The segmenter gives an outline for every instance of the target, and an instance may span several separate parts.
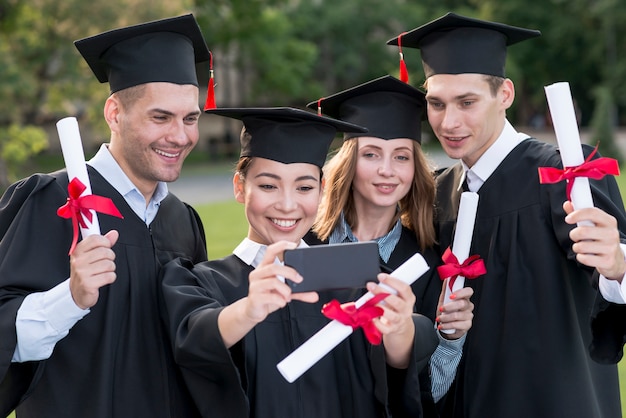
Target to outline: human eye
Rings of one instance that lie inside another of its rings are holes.
[[[429,101],[428,104],[429,107],[433,109],[440,110],[444,108],[444,104],[438,101]]]
[[[362,157],[370,159],[373,158],[377,157],[378,154],[373,150],[369,149],[366,149],[361,152]]]
[[[297,190],[301,192],[308,192],[315,189],[315,187],[310,185],[302,185],[297,187]]]
[[[269,184],[259,184],[258,187],[263,190],[269,191],[273,190],[277,188],[275,185]]]
[[[397,155],[396,158],[397,160],[404,161],[410,161],[410,157],[406,155]]]
[[[199,115],[191,115],[184,118],[184,122],[187,124],[195,124],[197,123],[199,119]]]

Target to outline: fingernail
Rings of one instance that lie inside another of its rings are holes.
[[[443,307],[439,307],[439,312],[444,312],[444,308]]]
[[[457,294],[451,294],[450,297],[451,300],[455,300],[457,296],[455,295]]]
[[[440,326],[439,324],[437,327],[438,330],[441,330],[442,328],[441,324]]]

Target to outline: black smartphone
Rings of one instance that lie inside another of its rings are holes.
[[[347,243],[325,245],[320,245],[284,251],[284,263],[298,271],[303,278],[302,283],[296,283],[286,279],[286,283],[291,287],[293,292],[302,292],[354,288],[364,288],[367,282],[377,282],[377,275],[380,271],[378,244],[374,241]]]

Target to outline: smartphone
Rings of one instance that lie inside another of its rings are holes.
[[[286,250],[284,254],[284,263],[298,271],[303,278],[302,283],[296,283],[286,279],[286,283],[291,287],[293,292],[302,292],[354,288],[364,288],[367,282],[377,282],[377,275],[380,271],[378,244],[373,241],[320,245],[290,250]]]

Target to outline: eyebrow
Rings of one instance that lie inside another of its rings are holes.
[[[262,172],[258,174],[253,178],[268,177],[277,180],[281,180],[283,179],[279,176],[275,174],[267,172]],[[305,175],[296,178],[296,181],[301,181],[310,180],[315,181],[319,180],[315,177],[310,175]]]
[[[469,92],[456,96],[452,99],[457,101],[466,99],[470,97],[480,96],[478,95],[480,94],[473,92]],[[442,100],[438,97],[434,95],[430,96],[426,95],[426,99],[427,101],[432,100],[440,101]]]
[[[162,114],[170,116],[175,116],[175,113],[172,112],[168,110],[158,108],[150,109],[150,112]],[[197,111],[193,111],[188,113],[185,117],[193,116],[197,116],[201,114],[201,113],[198,109]]]
[[[359,151],[365,149],[370,148],[374,148],[378,150],[382,150],[382,147],[376,145],[370,144],[368,144],[361,147],[359,147]],[[404,150],[411,151],[411,148],[407,146],[401,146],[393,148],[393,151]]]

